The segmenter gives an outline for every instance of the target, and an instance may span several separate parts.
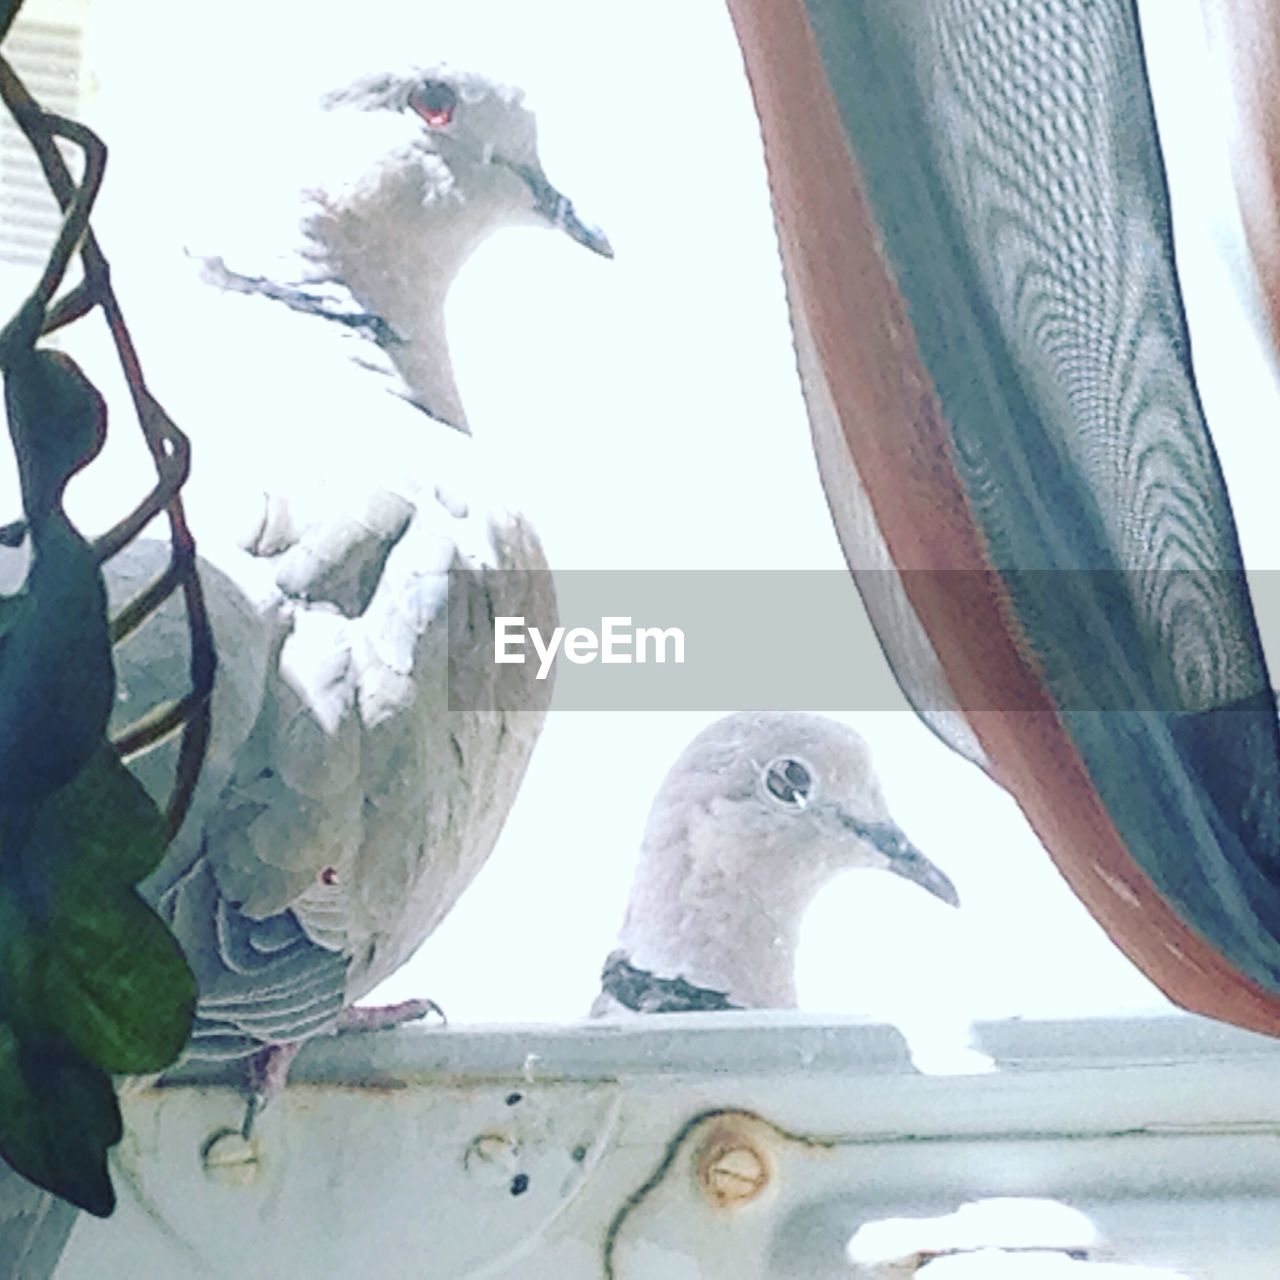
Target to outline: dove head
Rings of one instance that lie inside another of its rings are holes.
[[[388,112],[406,119],[415,132],[418,157],[437,156],[449,170],[445,183],[456,200],[482,206],[483,220],[493,225],[526,223],[557,228],[597,254],[612,258],[612,248],[602,232],[579,219],[571,202],[547,180],[537,150],[536,121],[519,90],[476,75],[439,67],[395,75],[385,74],[363,78],[325,99],[329,107],[347,106],[370,112]]]
[[[364,77],[323,99],[330,116],[321,181],[308,185],[309,210],[303,224],[315,277],[347,287],[361,306],[384,321],[397,338],[388,349],[415,401],[459,428],[465,425],[449,365],[442,327],[446,293],[467,257],[491,234],[506,226],[534,225],[555,229],[597,254],[612,258],[612,249],[604,233],[580,219],[572,203],[548,181],[538,155],[535,119],[519,91],[475,74],[439,67]]]
[[[768,877],[822,878],[851,867],[879,868],[901,875],[955,906],[959,901],[952,883],[914,847],[890,817],[864,740],[847,725],[815,715],[795,713],[740,713],[716,722],[693,741],[669,774],[655,803],[650,825],[654,840],[670,839],[682,824],[693,849],[705,846],[716,863],[750,874],[758,867]]]
[[[952,882],[911,843],[889,815],[865,742],[850,727],[820,716],[795,713],[738,713],[715,723],[694,739],[669,773],[653,804],[620,944],[642,966],[725,991],[745,1005],[794,1004],[793,961],[802,915],[822,885],[847,868],[876,868],[894,872],[954,906],[959,900]]]

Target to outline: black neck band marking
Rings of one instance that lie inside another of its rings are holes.
[[[263,277],[246,276],[230,270],[221,258],[216,257],[203,260],[204,275],[208,281],[228,291],[265,297],[282,303],[294,311],[332,321],[369,338],[385,350],[404,341],[391,324],[375,313],[359,308],[352,303],[344,306],[340,300],[307,291],[295,285],[281,284]]]
[[[682,978],[663,978],[632,965],[622,951],[616,951],[609,956],[602,972],[602,990],[627,1008],[640,1013],[715,1011],[735,1010],[744,1007],[730,1002],[726,993],[694,985]]]

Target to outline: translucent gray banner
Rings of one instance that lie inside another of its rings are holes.
[[[527,679],[554,684],[552,707],[559,710],[729,711],[742,708],[843,711],[905,710],[908,704],[889,668],[850,574],[840,571],[574,571],[485,573],[488,608],[476,610],[476,574],[450,573],[450,704],[454,709],[515,710]],[[1207,709],[1257,693],[1263,686],[1256,661],[1217,625],[1223,617],[1234,617],[1246,590],[1244,575],[1228,572],[1162,572],[1024,571],[998,579],[988,573],[918,571],[902,575],[860,574],[864,586],[887,585],[890,577],[905,579],[912,599],[945,600],[952,617],[988,603],[992,594],[1017,600],[1016,616],[1036,618],[1040,634],[1072,637],[1070,654],[1034,654],[1067,711],[1156,711],[1172,713]],[[1247,588],[1261,622],[1280,633],[1280,574],[1248,574]],[[1235,671],[1234,697],[1196,703],[1207,671]],[[553,581],[559,618],[533,618],[505,610],[512,601],[543,600]],[[1107,679],[1084,661],[1092,650],[1113,664],[1123,654],[1124,679]]]

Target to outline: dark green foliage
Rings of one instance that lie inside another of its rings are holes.
[[[97,456],[106,434],[103,399],[73,361],[59,353],[40,350],[14,334],[22,318],[0,337],[7,414],[19,468],[33,563],[20,593],[0,600],[0,1153],[21,1174],[95,1214],[108,1215],[114,1206],[106,1153],[121,1137],[121,1119],[109,1072],[157,1072],[174,1061],[187,1039],[195,1002],[195,983],[174,938],[132,887],[158,864],[167,842],[164,820],[147,793],[126,769],[104,736],[115,689],[104,586],[93,549],[68,521],[61,504],[67,479]]]
[[[101,396],[71,359],[60,353],[18,348],[4,360],[6,409],[18,463],[34,558],[24,591],[0,602],[0,706],[4,714],[4,731],[0,736],[0,805],[23,803],[72,779],[101,743],[115,692],[104,586],[91,548],[67,520],[60,503],[67,481],[99,453],[106,435],[106,408]]]
[[[107,1169],[106,1153],[122,1136],[120,1116],[110,1075],[57,1042],[32,1036],[18,1037],[8,1025],[0,1024],[0,1116],[4,1117],[0,1146],[12,1167],[33,1182],[58,1193],[71,1202],[99,1216],[109,1216],[116,1204]]]
[[[140,900],[132,886],[156,865],[166,846],[163,820],[148,794],[106,746],[71,784],[45,798],[0,847],[5,874],[0,879],[0,956],[14,983],[0,995],[0,1018],[57,1036],[107,1070],[134,1073],[160,1070],[174,1060],[186,1040],[195,998],[194,983],[175,940],[157,916]]]

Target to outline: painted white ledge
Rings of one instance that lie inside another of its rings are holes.
[[[312,1042],[298,1060],[287,1093],[260,1118],[251,1151],[215,1135],[239,1124],[243,1104],[233,1088],[203,1080],[137,1094],[126,1101],[128,1133],[115,1166],[121,1205],[112,1221],[78,1220],[57,1280],[368,1277],[390,1280],[479,1276],[559,1280],[853,1276],[844,1246],[860,1224],[893,1216],[942,1216],[981,1196],[1058,1197],[1087,1214],[1107,1244],[1096,1256],[1181,1269],[1203,1280],[1275,1280],[1280,1253],[1280,1044],[1186,1016],[980,1025],[976,1039],[998,1070],[968,1077],[919,1075],[894,1028],[776,1014],[713,1014],[570,1027],[420,1028]]]

